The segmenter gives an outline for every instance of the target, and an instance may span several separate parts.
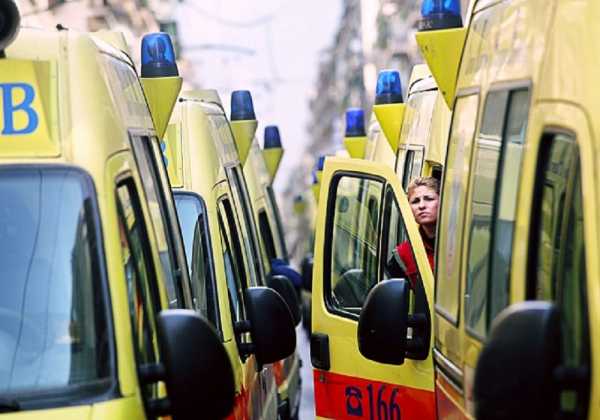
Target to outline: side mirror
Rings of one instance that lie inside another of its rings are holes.
[[[477,419],[553,418],[560,410],[560,393],[555,374],[560,363],[561,339],[559,310],[552,303],[528,301],[510,306],[500,313],[494,322],[487,340],[481,352],[476,369],[474,383],[474,395]]]
[[[233,409],[235,393],[235,387],[232,366],[227,352],[216,332],[209,324],[192,310],[163,310],[159,315],[157,324],[160,350],[164,367],[164,377],[160,379],[166,383],[169,405],[169,412],[174,420],[197,418],[199,408],[204,419],[221,419],[228,415]]]
[[[357,332],[358,344],[360,353],[368,359],[382,363],[400,365],[404,363],[405,358],[424,360],[428,357],[431,328],[426,309],[421,313],[409,314],[410,304],[409,294],[412,292],[408,281],[394,279],[381,282],[371,289],[365,301],[360,314]],[[409,328],[413,329],[410,337],[408,337]],[[416,295],[420,296],[422,290],[417,290]]]
[[[249,287],[245,292],[249,322],[248,330],[251,334],[252,342],[252,350],[256,357],[259,366],[281,360],[289,356],[295,351],[296,343],[296,335],[292,315],[283,298],[275,291],[266,287]]]
[[[301,266],[302,286],[306,291],[311,292],[312,290],[312,285],[313,263],[313,255],[307,255],[302,261]]]
[[[294,287],[290,279],[284,275],[272,275],[267,277],[267,286],[277,292],[283,299],[286,303],[291,313],[294,325],[298,325],[302,319],[298,296]]]

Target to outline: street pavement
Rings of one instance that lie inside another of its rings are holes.
[[[302,363],[301,371],[300,373],[302,380],[302,390],[299,420],[315,420],[314,396],[314,392],[312,371],[312,367],[310,359],[310,341],[305,329],[301,326],[296,329],[297,335],[297,346]]]

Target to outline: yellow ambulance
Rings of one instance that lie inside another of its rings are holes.
[[[258,227],[260,248],[267,277],[267,286],[273,281],[272,277],[278,275],[286,276],[290,281],[295,281],[294,288],[298,291],[301,285],[301,275],[290,266],[285,241],[280,215],[272,186],[272,182],[276,174],[283,152],[278,126],[265,126],[264,149],[260,148],[255,138],[252,142],[248,156],[244,166],[244,176],[247,182],[249,196],[254,214]],[[301,387],[300,368],[300,360],[298,355],[295,351],[291,356],[280,362],[274,363],[273,367],[278,388],[279,404],[279,418],[283,420],[298,419]],[[296,324],[300,324],[301,316],[298,296],[296,294],[291,310]],[[275,279],[275,283],[281,283],[281,279]],[[278,290],[278,285],[273,283],[274,288]]]
[[[252,294],[259,290],[275,295],[274,291],[259,286],[263,284],[255,252],[256,240],[244,215],[240,204],[248,193],[232,132],[217,92],[206,90],[185,92],[181,94],[172,116],[163,145],[163,151],[177,207],[187,255],[195,306],[217,329],[229,353],[234,369],[236,388],[236,400],[231,419],[271,419],[277,417],[277,391],[272,367],[268,365],[293,353],[295,344],[293,321],[286,304],[277,296],[279,306],[253,306],[254,298]]]
[[[165,247],[156,230],[152,198],[148,197],[139,158],[132,147],[131,136],[156,136],[142,87],[129,58],[91,35],[68,30],[45,31],[23,28],[11,44],[18,29],[18,13],[13,3],[3,0],[1,9],[4,32],[0,44],[1,129],[0,134],[0,250],[0,263],[5,280],[0,305],[0,381],[2,385],[1,412],[8,416],[34,416],[38,418],[151,418],[168,415],[178,418],[199,411],[214,419],[228,414],[233,404],[234,388],[231,363],[214,329],[190,310],[169,310],[168,273],[163,267]],[[171,41],[160,36],[165,46]]]

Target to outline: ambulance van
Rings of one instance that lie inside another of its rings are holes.
[[[246,188],[234,140],[217,92],[204,90],[185,92],[181,94],[171,118],[163,145],[164,155],[178,211],[194,293],[198,298],[194,307],[207,318],[218,331],[232,361],[236,388],[236,400],[231,419],[277,419],[277,389],[271,364],[293,353],[295,346],[295,338],[292,317],[285,303],[273,290],[263,287],[256,257],[251,248],[257,246],[248,225],[244,220],[238,194]]]
[[[249,196],[254,214],[254,219],[258,225],[259,238],[261,255],[267,276],[267,285],[274,281],[273,287],[277,290],[283,279],[273,279],[274,276],[286,276],[290,281],[295,280],[294,290],[287,290],[288,294],[296,294],[291,310],[296,326],[301,320],[301,310],[297,291],[301,284],[301,275],[290,266],[279,212],[272,185],[283,151],[278,126],[265,126],[264,149],[260,148],[256,139],[252,142],[248,156],[244,166],[244,176],[247,182]],[[297,351],[282,361],[274,363],[273,367],[278,388],[279,404],[279,415],[282,420],[298,418],[299,410],[301,385],[300,380],[300,361]]]
[[[0,265],[4,281],[0,310],[2,395],[0,409],[6,416],[29,415],[47,418],[154,418],[167,415],[180,419],[201,412],[208,418],[221,418],[232,410],[234,395],[232,368],[225,349],[211,325],[191,311],[169,310],[168,275],[162,268],[162,248],[152,218],[153,203],[146,193],[143,176],[129,137],[136,134],[153,137],[155,130],[141,85],[129,58],[91,35],[68,30],[48,31],[22,28],[18,36],[18,12],[13,2],[3,1],[0,6],[4,25],[0,45],[1,130],[0,135],[0,214]]]
[[[598,363],[593,363],[598,344],[598,239],[598,201],[600,188],[597,182],[598,145],[593,133],[598,131],[595,69],[600,65],[596,45],[600,4],[594,1],[480,0],[471,3],[466,28],[459,25],[458,3],[447,2],[438,10],[432,1],[423,2],[425,30],[416,36],[440,89],[453,109],[438,225],[435,299],[429,302],[436,322],[423,324],[433,333],[438,417],[443,418],[598,418]],[[413,294],[402,280],[382,283],[373,289],[362,312],[358,341],[364,356],[385,363],[408,363],[387,352],[409,356],[415,341],[415,311],[409,308]],[[447,48],[460,39],[461,48]],[[390,303],[384,311],[380,299]]]

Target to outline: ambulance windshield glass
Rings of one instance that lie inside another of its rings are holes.
[[[98,228],[91,180],[78,170],[58,167],[11,167],[0,170],[0,279],[2,286],[0,294],[0,393],[4,395],[52,395],[77,388],[79,394],[86,385],[97,385],[110,376],[109,333],[107,326],[107,310],[101,285],[103,280],[99,255]]]

